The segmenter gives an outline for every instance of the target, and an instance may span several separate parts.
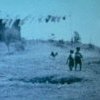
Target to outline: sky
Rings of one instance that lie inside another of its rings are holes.
[[[22,27],[21,34],[22,32],[22,37],[26,38],[27,39],[48,39],[50,38],[52,33],[56,34],[55,35],[55,39],[59,39],[70,40],[72,36],[74,31],[78,31],[82,39],[82,42],[86,43],[90,43],[90,42],[100,46],[100,38],[99,40],[100,34],[100,0],[0,0],[0,8],[1,14],[0,12],[0,17],[4,18],[4,16],[8,14],[10,17],[14,17],[17,16],[21,18],[23,18],[28,15],[34,16],[34,18],[35,18],[33,22],[26,22]],[[61,21],[58,23],[44,23],[46,22],[38,23],[39,22],[35,19],[40,17],[44,18],[48,15],[61,16],[67,16],[66,19],[66,21]]]

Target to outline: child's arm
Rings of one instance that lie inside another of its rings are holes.
[[[80,53],[82,62],[84,61],[83,55]]]
[[[83,56],[80,52],[81,58],[83,58]]]
[[[66,64],[68,64],[69,58],[68,56]]]

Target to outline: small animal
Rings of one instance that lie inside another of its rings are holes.
[[[54,52],[52,51],[50,55],[51,56],[54,58],[58,55],[58,52]]]

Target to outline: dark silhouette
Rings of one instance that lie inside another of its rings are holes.
[[[58,52],[54,52],[52,51],[50,55],[54,58],[58,55]]]
[[[80,52],[80,47],[78,47],[76,48],[75,57],[75,70],[77,70],[77,69],[78,64],[80,68],[80,72],[82,68],[82,59],[83,57],[81,53]]]
[[[4,32],[6,28],[6,25],[5,27],[6,23],[3,23],[3,19],[0,19],[0,41],[4,41]]]
[[[69,66],[69,70],[72,71],[74,66],[74,59],[73,55],[74,51],[72,50],[70,50],[70,52],[69,56],[67,60],[67,62]]]
[[[63,16],[62,19],[65,20],[66,20],[66,16]]]

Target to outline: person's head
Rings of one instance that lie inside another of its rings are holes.
[[[75,52],[72,50],[70,50],[70,54],[73,54]]]
[[[77,51],[79,52],[80,51],[80,47],[77,47],[76,50]]]

